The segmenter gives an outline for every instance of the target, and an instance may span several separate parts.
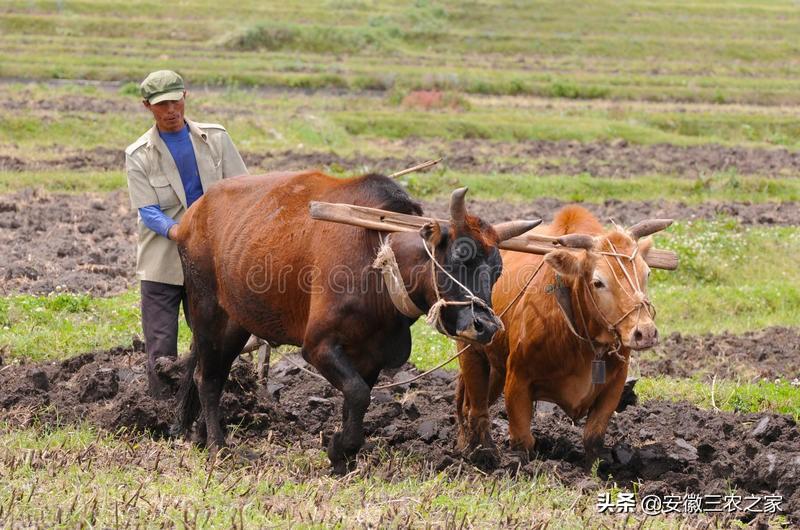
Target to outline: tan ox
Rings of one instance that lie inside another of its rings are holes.
[[[556,403],[574,420],[588,415],[583,440],[588,462],[594,460],[602,446],[608,422],[619,401],[627,376],[630,351],[654,347],[658,338],[653,309],[647,297],[647,282],[650,271],[644,260],[652,245],[652,239],[638,239],[670,225],[670,220],[643,221],[626,232],[618,230],[606,231],[589,212],[579,206],[569,206],[559,211],[551,225],[541,227],[537,232],[557,237],[574,234],[561,240],[569,246],[583,246],[585,250],[561,249],[550,252],[546,257],[503,251],[504,270],[493,291],[493,305],[498,312],[514,303],[502,317],[505,328],[486,346],[472,344],[460,357],[461,371],[457,388],[457,413],[459,428],[459,447],[479,463],[490,466],[497,463],[497,450],[491,438],[488,409],[504,390],[511,446],[530,454],[535,442],[531,432],[533,405],[537,399]],[[542,269],[530,280],[537,268]],[[579,233],[595,236],[579,237]]]

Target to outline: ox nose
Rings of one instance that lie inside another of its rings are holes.
[[[494,314],[488,315],[476,314],[472,324],[475,334],[475,340],[481,343],[489,343],[495,334],[500,328],[501,324]]]
[[[639,325],[632,331],[630,343],[631,347],[636,350],[641,350],[651,348],[658,344],[658,330],[654,324]]]

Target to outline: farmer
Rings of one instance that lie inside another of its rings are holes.
[[[177,357],[178,309],[182,301],[188,324],[188,308],[182,268],[176,244],[172,239],[178,222],[187,209],[213,184],[223,178],[247,174],[247,169],[225,128],[218,124],[193,122],[184,117],[186,91],[183,79],[174,71],[163,70],[150,73],[140,85],[144,107],[152,113],[156,124],[126,149],[126,170],[131,203],[138,211],[137,277],[140,281],[142,325],[145,341],[149,390],[154,397],[166,397],[170,391],[154,370],[159,357]]]

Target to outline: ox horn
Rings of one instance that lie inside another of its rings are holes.
[[[637,223],[628,229],[628,232],[634,240],[644,237],[663,230],[670,226],[674,221],[671,219],[647,219]]]
[[[492,226],[499,236],[499,241],[501,242],[523,234],[541,224],[542,220],[540,218],[535,220],[518,220],[496,224]]]
[[[577,248],[589,250],[593,250],[595,243],[595,237],[585,234],[579,234],[570,234],[557,238],[556,242],[564,247],[573,248]]]
[[[450,218],[452,224],[456,227],[462,227],[465,222],[466,213],[465,200],[465,196],[468,190],[467,186],[462,188],[459,188],[452,192],[450,203]]]

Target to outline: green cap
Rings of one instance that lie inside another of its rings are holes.
[[[149,74],[140,85],[141,96],[152,105],[167,100],[175,101],[179,100],[183,97],[185,89],[184,82],[181,76],[174,71],[166,70],[160,70]]]

